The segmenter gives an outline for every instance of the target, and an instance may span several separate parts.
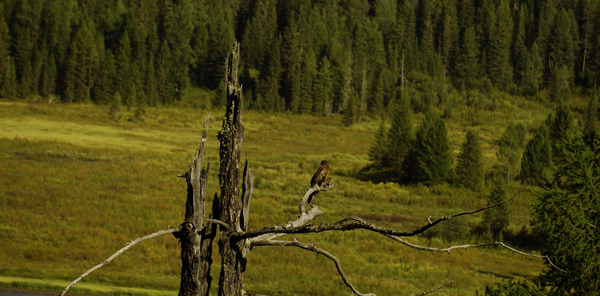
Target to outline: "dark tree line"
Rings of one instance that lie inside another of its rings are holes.
[[[57,96],[64,102],[94,102],[100,104],[114,104],[117,92],[126,107],[170,104],[182,99],[190,87],[224,91],[223,76],[227,47],[235,40],[241,41],[244,47],[240,76],[251,108],[259,110],[325,114],[345,112],[345,122],[351,124],[365,115],[377,116],[394,109],[394,94],[403,91],[417,93],[410,100],[416,111],[422,112],[444,99],[443,85],[460,90],[476,90],[490,86],[516,94],[534,95],[541,89],[547,89],[552,99],[562,100],[572,88],[593,89],[600,77],[600,6],[597,0],[552,1],[536,0],[340,0],[336,1],[280,0],[201,0],[119,0],[115,1],[63,0],[7,0],[0,3],[0,88],[2,97]],[[223,105],[222,96],[215,95],[211,104]]]

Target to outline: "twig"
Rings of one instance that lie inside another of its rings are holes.
[[[270,240],[266,240],[260,241],[253,243],[253,246],[293,246],[318,253],[323,255],[333,261],[336,265],[338,271],[344,282],[352,291],[354,293],[360,296],[377,296],[371,293],[363,294],[356,289],[350,282],[342,269],[339,259],[330,253],[322,249],[317,247],[313,244],[308,244],[302,243],[294,239],[294,241]]]
[[[146,240],[160,236],[172,233],[179,232],[181,228],[178,227],[164,230],[141,237],[135,240],[131,241],[124,247],[115,253],[110,257],[103,262],[95,266],[87,271],[78,278],[68,285],[65,289],[59,296],[64,296],[69,289],[83,278],[92,272],[101,267],[111,262],[115,258],[123,253],[136,244],[142,241]]]
[[[534,257],[539,258],[543,258],[547,260],[553,266],[559,270],[563,272],[568,272],[558,267],[552,262],[548,256],[532,254],[523,252],[508,246],[502,242],[490,242],[473,245],[472,244],[451,246],[447,248],[439,249],[440,248],[427,247],[419,245],[413,244],[399,237],[387,235],[386,236],[402,244],[412,248],[424,251],[437,252],[444,252],[449,253],[455,249],[464,249],[476,247],[480,247],[492,245],[500,245],[505,248],[509,250],[517,253],[521,255]]]
[[[433,289],[422,293],[417,295],[412,294],[414,295],[411,296],[422,296],[433,292],[444,288],[450,284],[451,284],[457,281],[458,280],[453,280],[444,285]]]

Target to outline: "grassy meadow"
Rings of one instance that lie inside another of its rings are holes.
[[[0,285],[59,290],[90,268],[106,259],[132,239],[180,224],[183,220],[186,191],[185,179],[175,177],[189,168],[191,157],[200,143],[203,121],[209,111],[180,106],[147,109],[143,121],[131,120],[133,111],[124,113],[121,121],[110,120],[107,107],[88,104],[68,105],[0,100]],[[367,154],[380,121],[367,119],[351,127],[342,126],[340,117],[260,113],[246,110],[243,119],[246,130],[241,151],[254,170],[255,186],[251,208],[250,227],[255,229],[284,223],[298,215],[298,203],[321,159],[329,160],[335,189],[316,196],[315,202],[325,213],[315,223],[334,222],[348,215],[357,215],[379,225],[400,230],[411,230],[426,223],[427,218],[478,208],[486,204],[484,193],[461,189],[449,184],[427,187],[420,185],[401,186],[393,183],[376,183],[356,177],[358,170],[368,164]],[[454,251],[450,254],[423,252],[408,248],[382,236],[360,231],[295,236],[299,241],[315,244],[337,256],[350,280],[359,291],[385,295],[412,295],[432,289],[455,279],[459,280],[434,295],[466,295],[509,276],[536,278],[544,268],[542,259],[526,257],[495,247]],[[177,295],[181,265],[177,240],[170,235],[140,244],[84,279],[71,291],[124,295]],[[296,248],[256,247],[249,255],[245,283],[246,292],[273,295],[348,295],[350,291],[341,280],[333,263],[325,257]],[[455,156],[468,129],[478,130],[483,141],[484,157],[489,169],[495,160],[496,142],[511,119],[535,129],[551,110],[538,103],[505,97],[493,110],[478,111],[482,122],[472,127],[466,107],[457,106],[447,124]],[[210,164],[208,196],[218,191],[218,141],[215,136],[221,125],[224,111],[211,110],[206,159]],[[511,203],[511,230],[516,232],[529,223],[532,197],[524,192]],[[426,235],[407,239],[421,245],[443,247],[453,244],[474,243],[486,240],[469,235],[454,243],[438,236]],[[482,215],[454,218],[442,230],[468,232],[468,228],[479,223]],[[216,296],[220,258],[215,244],[212,290]],[[522,189],[520,184],[511,184],[510,193]],[[536,251],[524,246],[526,251]]]

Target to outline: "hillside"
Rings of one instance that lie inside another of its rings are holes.
[[[50,104],[46,102],[4,101],[0,103],[0,256],[0,284],[51,289],[61,289],[86,270],[107,258],[130,240],[180,223],[184,214],[185,182],[175,176],[187,170],[193,153],[200,142],[201,123],[209,111],[179,107],[148,107],[143,121],[129,120],[134,112],[124,112],[122,121],[109,120],[107,107],[90,104]],[[335,189],[318,196],[315,201],[325,213],[317,222],[332,222],[350,214],[360,216],[376,224],[400,230],[409,230],[425,224],[428,218],[480,207],[486,204],[483,194],[445,184],[428,187],[420,185],[402,186],[392,183],[375,184],[357,177],[358,170],[368,164],[367,154],[379,121],[367,119],[350,127],[342,126],[340,117],[261,113],[250,110],[244,113],[245,134],[242,150],[254,170],[255,184],[250,223],[251,230],[283,223],[297,215],[297,203],[322,158],[330,161]],[[363,230],[347,233],[326,233],[313,236],[297,235],[298,240],[315,244],[339,257],[350,280],[361,291],[385,295],[420,293],[454,280],[459,281],[434,295],[469,295],[504,277],[515,276],[532,278],[538,276],[543,266],[541,259],[528,258],[496,248],[458,250],[448,254],[418,252]],[[176,295],[179,283],[180,264],[177,240],[171,236],[140,244],[87,278],[74,290],[134,295]],[[325,258],[299,249],[256,248],[249,257],[246,285],[247,292],[277,295],[347,295],[348,290],[338,276],[334,264]],[[457,106],[447,123],[455,156],[468,128],[477,129],[482,137],[485,163],[490,167],[495,157],[495,144],[509,120],[524,122],[530,130],[538,126],[551,110],[537,103],[510,97],[497,98],[495,109],[482,109],[478,115],[486,120],[473,127],[466,107]],[[216,136],[223,118],[223,110],[211,110],[207,156],[211,164],[208,193],[217,192],[218,143]],[[511,229],[516,232],[529,223],[531,196],[522,193],[511,205]],[[467,234],[469,226],[477,225],[480,215],[453,220],[444,230]],[[423,236],[408,239],[412,242],[432,246],[447,246],[452,244],[439,237]],[[483,241],[483,238],[467,237],[457,243]],[[219,257],[215,259],[214,275],[218,274]],[[512,184],[510,192],[520,189],[520,185]]]

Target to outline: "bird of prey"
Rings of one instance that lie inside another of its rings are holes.
[[[315,185],[319,185],[317,186],[322,187],[325,185],[329,183],[329,164],[327,160],[322,160],[320,164],[322,165],[318,168],[318,169],[313,176],[311,180],[311,188]],[[313,197],[316,193],[313,193],[308,199],[308,203],[312,206],[311,202]]]

